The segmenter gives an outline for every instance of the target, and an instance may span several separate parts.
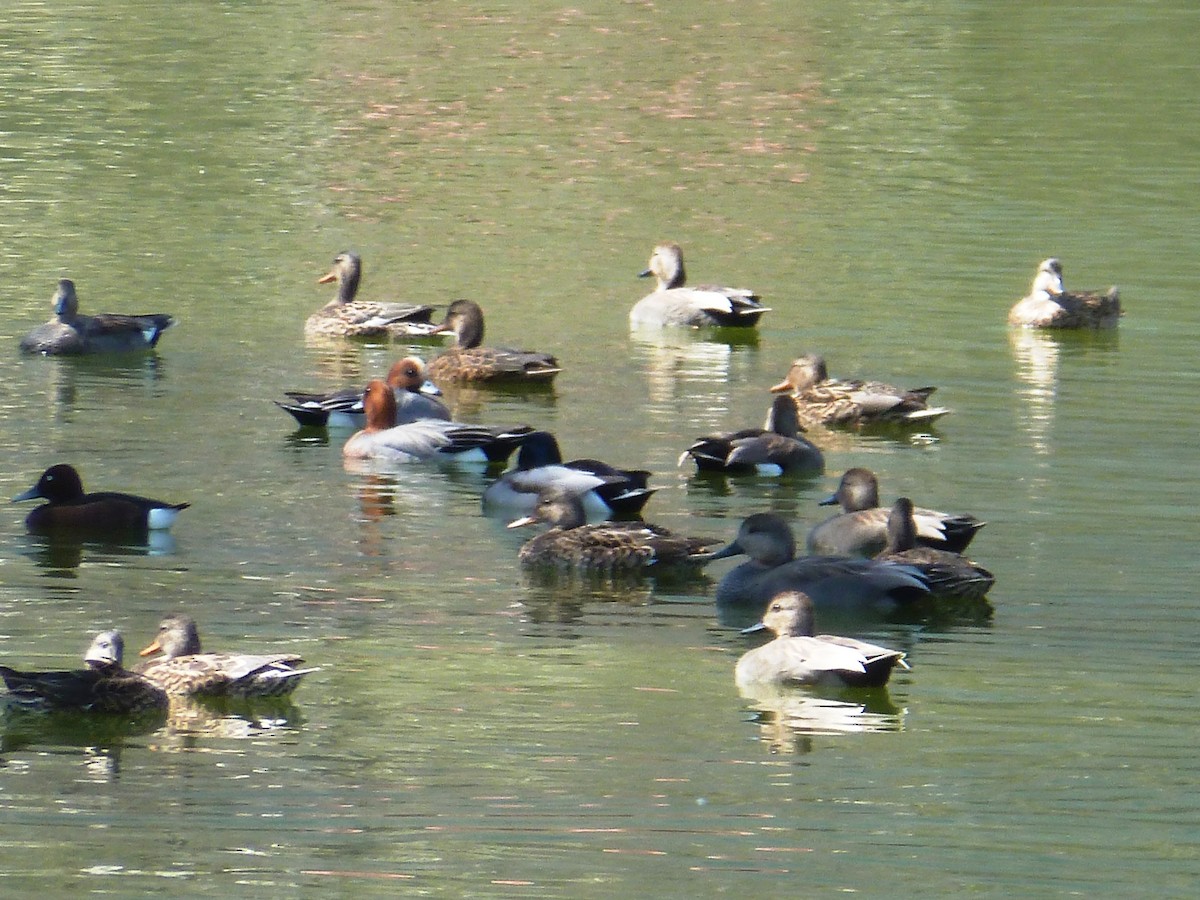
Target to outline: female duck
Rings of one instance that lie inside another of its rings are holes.
[[[764,608],[773,597],[787,589],[806,592],[819,606],[855,613],[886,613],[928,594],[929,588],[921,574],[907,566],[861,558],[822,556],[796,557],[795,539],[789,524],[774,513],[758,513],[744,519],[734,541],[711,555],[710,560],[745,554],[750,560],[729,571],[718,584],[715,601],[720,605]]]
[[[337,281],[338,289],[333,299],[306,320],[305,333],[310,336],[379,337],[425,335],[431,333],[434,326],[430,321],[433,310],[432,306],[395,303],[359,302],[355,300],[361,277],[361,260],[357,253],[344,252],[337,255],[329,272],[318,280],[319,285]]]
[[[24,672],[0,665],[0,673],[14,702],[22,706],[39,709],[56,709],[131,715],[154,710],[164,710],[168,704],[167,693],[139,675],[123,669],[123,639],[118,631],[107,631],[96,636],[83,657],[87,669],[70,671]]]
[[[343,448],[343,458],[403,463],[438,458],[445,460],[481,461],[489,463],[504,463],[532,429],[527,426],[506,429],[464,424],[434,419],[424,419],[397,425],[397,405],[394,392],[383,380],[375,379],[367,385],[363,397],[366,422],[364,428],[350,437]]]
[[[294,417],[300,426],[309,427],[362,428],[365,421],[362,389],[350,388],[327,394],[320,394],[296,391],[285,392],[292,402],[275,401],[278,406]],[[393,388],[397,403],[397,425],[421,419],[440,419],[446,421],[451,419],[450,410],[436,397],[442,393],[426,376],[425,365],[419,358],[409,356],[397,361],[389,371],[385,381]]]
[[[1061,262],[1056,258],[1048,258],[1040,263],[1029,294],[1013,306],[1008,317],[1008,325],[1036,328],[1102,329],[1116,327],[1122,314],[1118,290],[1115,286],[1106,291],[1065,292],[1063,283]]]
[[[887,526],[888,543],[884,550],[875,558],[912,566],[924,575],[934,595],[948,599],[981,600],[988,592],[996,580],[993,574],[959,553],[918,544],[918,536],[912,500],[902,496],[895,502],[888,515]]]
[[[926,424],[949,412],[946,408],[929,406],[928,398],[937,388],[929,387],[906,390],[881,382],[829,378],[825,360],[821,355],[809,354],[794,360],[785,379],[770,388],[770,392],[790,394],[796,405],[801,423],[807,426],[860,426],[878,424]]]
[[[898,665],[906,669],[905,654],[851,638],[829,635],[814,635],[813,601],[802,591],[785,591],[771,599],[761,622],[743,633],[766,629],[777,635],[774,640],[743,655],[735,666],[735,682],[742,688],[758,684],[788,685],[833,684],[857,687],[878,687],[887,683],[894,668]]]
[[[588,519],[606,519],[612,517],[637,517],[655,489],[648,487],[649,472],[645,470],[623,470],[594,459],[579,459],[564,463],[557,440],[547,431],[534,431],[526,436],[517,454],[517,466],[505,472],[483,492],[483,509],[499,509],[511,513],[533,513],[540,493],[556,488],[580,497]]]
[[[143,658],[161,652],[162,656],[143,664],[138,670],[140,675],[170,695],[198,695],[242,697],[277,697],[291,694],[305,675],[320,669],[316,668],[297,668],[304,660],[297,654],[276,654],[258,655],[202,653],[196,624],[191,617],[180,614],[166,616],[161,622],[155,640],[139,653]]]
[[[889,539],[889,509],[880,506],[878,479],[870,469],[855,467],[844,472],[835,493],[819,503],[823,506],[841,505],[843,512],[811,528],[807,538],[808,552],[818,554],[874,556],[883,550]],[[914,508],[917,543],[957,553],[965,549],[976,534],[986,523],[969,514],[949,513],[923,508]]]
[[[666,241],[655,247],[646,270],[640,273],[639,277],[656,277],[657,289],[634,305],[630,313],[630,327],[690,327],[713,326],[753,327],[768,309],[760,304],[758,296],[750,290],[717,286],[687,287],[682,251],[678,244]]]
[[[679,457],[679,464],[690,455],[700,471],[715,471],[731,474],[749,473],[778,476],[804,472],[819,473],[824,470],[824,458],[820,449],[801,436],[796,405],[790,397],[775,397],[764,429],[750,429],[699,438]]]
[[[162,333],[175,322],[168,314],[127,315],[119,314],[81,315],[78,311],[78,300],[74,283],[67,279],[61,279],[53,299],[54,317],[22,338],[20,344],[21,351],[51,355],[67,355],[149,350],[155,347]]]
[[[523,382],[548,383],[561,370],[555,357],[540,352],[481,346],[484,335],[484,318],[482,308],[474,301],[462,299],[453,302],[448,308],[445,320],[433,329],[435,333],[454,333],[456,340],[455,345],[437,356],[429,364],[430,377],[439,382]]]
[[[510,529],[541,522],[551,525],[549,530],[531,539],[522,546],[518,556],[523,565],[613,573],[701,566],[714,543],[705,539],[677,535],[663,528],[641,522],[622,521],[587,524],[582,502],[577,495],[560,489],[549,489],[541,494],[532,515],[520,518],[509,524]]]
[[[57,464],[47,469],[32,488],[13,498],[13,502],[44,498],[48,502],[34,509],[26,518],[27,529],[32,533],[77,532],[102,537],[145,537],[149,532],[170,529],[179,513],[190,503],[174,504],[119,492],[101,492],[85,493],[78,472],[69,464]]]

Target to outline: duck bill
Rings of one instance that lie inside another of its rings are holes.
[[[331,271],[317,280],[317,284],[322,284],[331,283],[337,280],[337,274],[336,270],[331,270]]]
[[[535,524],[540,520],[534,516],[523,516],[508,523],[506,527],[509,529],[514,529]]]
[[[651,277],[653,274],[652,270],[649,268],[639,273],[636,277],[643,278]]]
[[[791,383],[785,379],[785,380],[769,388],[769,392],[774,393],[780,393],[789,392],[793,389]]]
[[[716,560],[744,554],[744,550],[736,540],[709,555],[706,562],[710,562]]]
[[[441,396],[443,392],[436,384],[429,380],[425,380],[419,388],[419,393],[434,396]]]
[[[818,502],[818,506],[833,506],[840,504],[835,493]]]
[[[144,657],[149,656],[160,651],[162,649],[159,642],[156,638],[152,643],[139,652],[139,656]]]
[[[766,630],[767,630],[767,626],[762,621],[742,629],[741,628],[740,634],[751,634]]]
[[[13,497],[11,502],[22,502],[41,498],[41,496],[38,492],[36,486]]]

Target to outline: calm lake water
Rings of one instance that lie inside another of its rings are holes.
[[[764,2],[582,4],[72,2],[13,1],[0,42],[0,238],[3,494],[15,496],[55,461],[77,464],[88,486],[193,502],[163,547],[50,546],[25,534],[23,505],[0,517],[0,646],[7,665],[73,666],[95,630],[119,626],[134,650],[150,640],[162,612],[187,608],[213,648],[295,650],[320,667],[286,707],[115,735],[71,723],[8,721],[0,751],[0,894],[576,897],[762,895],[1193,896],[1200,866],[1193,672],[1200,657],[1193,536],[1200,471],[1195,313],[1200,9],[1193,2],[1045,4]],[[696,585],[543,584],[518,570],[519,535],[479,513],[487,473],[413,466],[391,473],[346,471],[339,433],[303,434],[270,401],[289,388],[336,388],[384,371],[404,345],[306,345],[301,323],[330,293],[314,282],[346,247],[364,256],[363,297],[441,303],[466,295],[484,304],[489,340],[556,352],[565,367],[552,393],[447,392],[460,419],[552,429],[568,453],[654,470],[650,521],[727,540],[745,514],[773,508],[806,530],[845,467],[877,470],[885,493],[987,519],[972,554],[997,575],[991,620],[866,624],[857,635],[908,650],[912,667],[881,693],[739,698],[731,671],[748,640],[719,620],[710,597],[724,562]],[[821,350],[835,373],[940,387],[936,399],[955,410],[924,438],[823,435],[827,476],[793,483],[700,479],[674,461],[695,435],[759,423],[791,358]],[[691,334],[629,335],[626,314],[647,286],[634,278],[662,238],[683,244],[692,278],[754,286],[773,308],[754,339],[729,345]],[[77,361],[19,357],[17,338],[44,319],[59,277],[75,279],[85,311],[171,312],[181,320],[151,357]],[[1120,285],[1128,316],[1112,336],[1012,334],[1004,316],[1048,255],[1062,258],[1070,286]]]

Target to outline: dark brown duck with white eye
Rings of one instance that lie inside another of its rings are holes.
[[[577,494],[555,489],[542,492],[532,515],[515,520],[507,527],[514,528],[536,523],[548,523],[552,528],[526,542],[519,552],[519,560],[525,565],[602,572],[658,571],[665,568],[686,567],[697,568],[707,561],[709,552],[718,542],[707,539],[678,535],[664,528],[642,522],[616,521],[587,524],[583,503]]]
[[[139,674],[171,695],[197,695],[243,697],[275,697],[291,694],[305,675],[318,670],[314,667],[300,668],[303,658],[293,653],[251,655],[247,654],[203,653],[195,622],[189,616],[177,614],[165,617],[160,624],[156,639],[140,653],[145,657],[160,652],[164,655],[139,666]]]
[[[433,330],[437,333],[453,333],[456,338],[455,345],[434,358],[428,365],[429,376],[436,382],[504,382],[549,383],[561,369],[555,357],[545,353],[507,348],[481,346],[484,335],[484,318],[482,308],[472,300],[459,299],[450,304],[445,319]]]

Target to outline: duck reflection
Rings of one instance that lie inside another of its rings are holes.
[[[27,557],[48,577],[76,578],[78,570],[85,561],[111,565],[121,565],[123,560],[141,557],[155,557],[175,555],[178,548],[177,541],[169,531],[151,531],[146,537],[107,541],[100,541],[90,538],[86,540],[66,534],[44,535],[26,535],[18,553]]]
[[[157,395],[159,384],[166,376],[166,363],[155,351],[145,353],[125,354],[107,354],[38,358],[29,362],[47,367],[48,395],[53,399],[52,408],[55,421],[67,421],[82,403],[89,407],[110,405],[117,406],[129,403],[129,392],[137,387],[149,388]]]
[[[185,749],[185,745],[196,746],[185,739],[198,737],[237,740],[257,739],[266,735],[296,729],[305,722],[299,708],[287,697],[219,697],[173,696],[167,714],[165,734],[166,742],[156,748],[172,750]]]
[[[759,726],[761,739],[772,753],[806,753],[812,750],[811,736],[893,732],[902,731],[906,711],[893,702],[886,687],[867,689],[824,690],[817,692],[812,689],[755,684],[739,686],[739,694],[750,702],[754,713],[752,720]]]
[[[708,597],[713,581],[703,573],[690,571],[664,573],[652,576],[636,571],[598,572],[575,569],[535,568],[522,567],[522,582],[524,589],[523,604],[527,610],[528,619],[534,624],[579,624],[591,605],[603,603],[634,607],[643,607],[655,604],[658,596],[669,593],[673,597]]]
[[[1018,377],[1021,384],[1018,395],[1022,402],[1018,408],[1021,429],[1027,437],[1030,448],[1038,455],[1051,454],[1051,436],[1054,420],[1057,391],[1060,348],[1056,339],[1048,334],[1026,329],[1014,329],[1009,332],[1010,343],[1017,363]]]
[[[167,710],[158,710],[135,716],[60,710],[47,711],[26,709],[12,704],[4,704],[0,737],[0,753],[6,764],[11,765],[10,756],[23,751],[50,748],[78,751],[82,769],[88,774],[89,780],[112,781],[120,776],[122,753],[126,747],[141,747],[145,744],[137,739],[161,729],[167,718]]]
[[[680,399],[701,409],[719,413],[730,408],[729,383],[739,383],[749,376],[752,360],[758,346],[758,332],[753,329],[722,329],[700,332],[683,329],[638,328],[629,332],[635,358],[640,361],[648,379],[648,410],[653,417],[666,421],[678,421]],[[718,427],[721,423],[716,419],[699,422],[700,427]]]

